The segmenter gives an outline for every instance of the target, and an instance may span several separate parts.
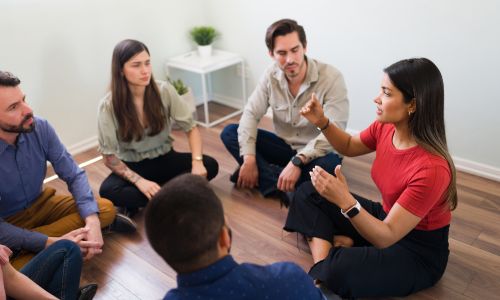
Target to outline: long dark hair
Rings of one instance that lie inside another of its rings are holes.
[[[428,151],[444,158],[448,163],[451,173],[451,180],[447,192],[447,200],[451,210],[455,209],[457,205],[456,170],[452,159],[448,149],[445,130],[444,115],[444,86],[442,76],[438,68],[433,62],[426,58],[413,58],[399,61],[384,69],[384,71],[389,77],[391,81],[403,94],[405,103],[410,103],[414,98],[416,102],[416,111],[409,116],[409,131],[419,145]]]
[[[128,83],[123,73],[124,64],[134,56],[140,52],[145,51],[149,54],[148,48],[142,43],[136,40],[126,39],[117,44],[114,49],[112,59],[111,82],[110,88],[114,113],[118,123],[118,132],[119,138],[125,142],[129,142],[133,140],[141,140],[143,137],[144,129],[141,124],[135,107],[133,103],[132,94],[129,88]],[[165,126],[165,113],[161,99],[160,93],[152,74],[151,75],[150,84],[146,87],[144,97],[144,117],[150,129],[149,136],[154,136],[163,130]]]

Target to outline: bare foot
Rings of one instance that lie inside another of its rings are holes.
[[[352,247],[354,243],[352,239],[350,237],[341,235],[335,235],[333,239],[333,247],[348,247],[346,248]]]

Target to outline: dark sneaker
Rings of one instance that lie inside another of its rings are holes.
[[[237,183],[239,175],[240,167],[238,167],[230,177],[230,181],[235,184]]]
[[[291,200],[292,198],[293,200],[293,192],[284,192],[280,190],[275,190],[265,195],[266,198],[277,198],[280,202],[280,207],[286,206],[284,207],[287,208],[290,206]]]
[[[110,232],[128,233],[132,233],[137,231],[137,226],[135,222],[133,220],[126,216],[120,213],[117,213],[115,219],[112,224],[108,226],[107,231]]]
[[[139,211],[139,209],[137,208],[118,207],[117,208],[116,206],[117,212],[118,213],[124,215],[130,218],[133,218]]]
[[[82,287],[79,290],[77,298],[79,300],[92,300],[94,297],[97,291],[98,285],[93,283],[94,284],[89,284]]]

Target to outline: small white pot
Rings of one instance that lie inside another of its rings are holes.
[[[198,53],[201,58],[207,58],[211,57],[212,53],[212,45],[208,45],[204,46],[198,46]]]

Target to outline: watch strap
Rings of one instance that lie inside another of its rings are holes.
[[[345,211],[341,209],[341,212],[344,216],[345,217],[349,219],[352,218],[358,214],[360,214],[359,213],[361,209],[361,204],[356,199],[356,203],[348,209]]]

